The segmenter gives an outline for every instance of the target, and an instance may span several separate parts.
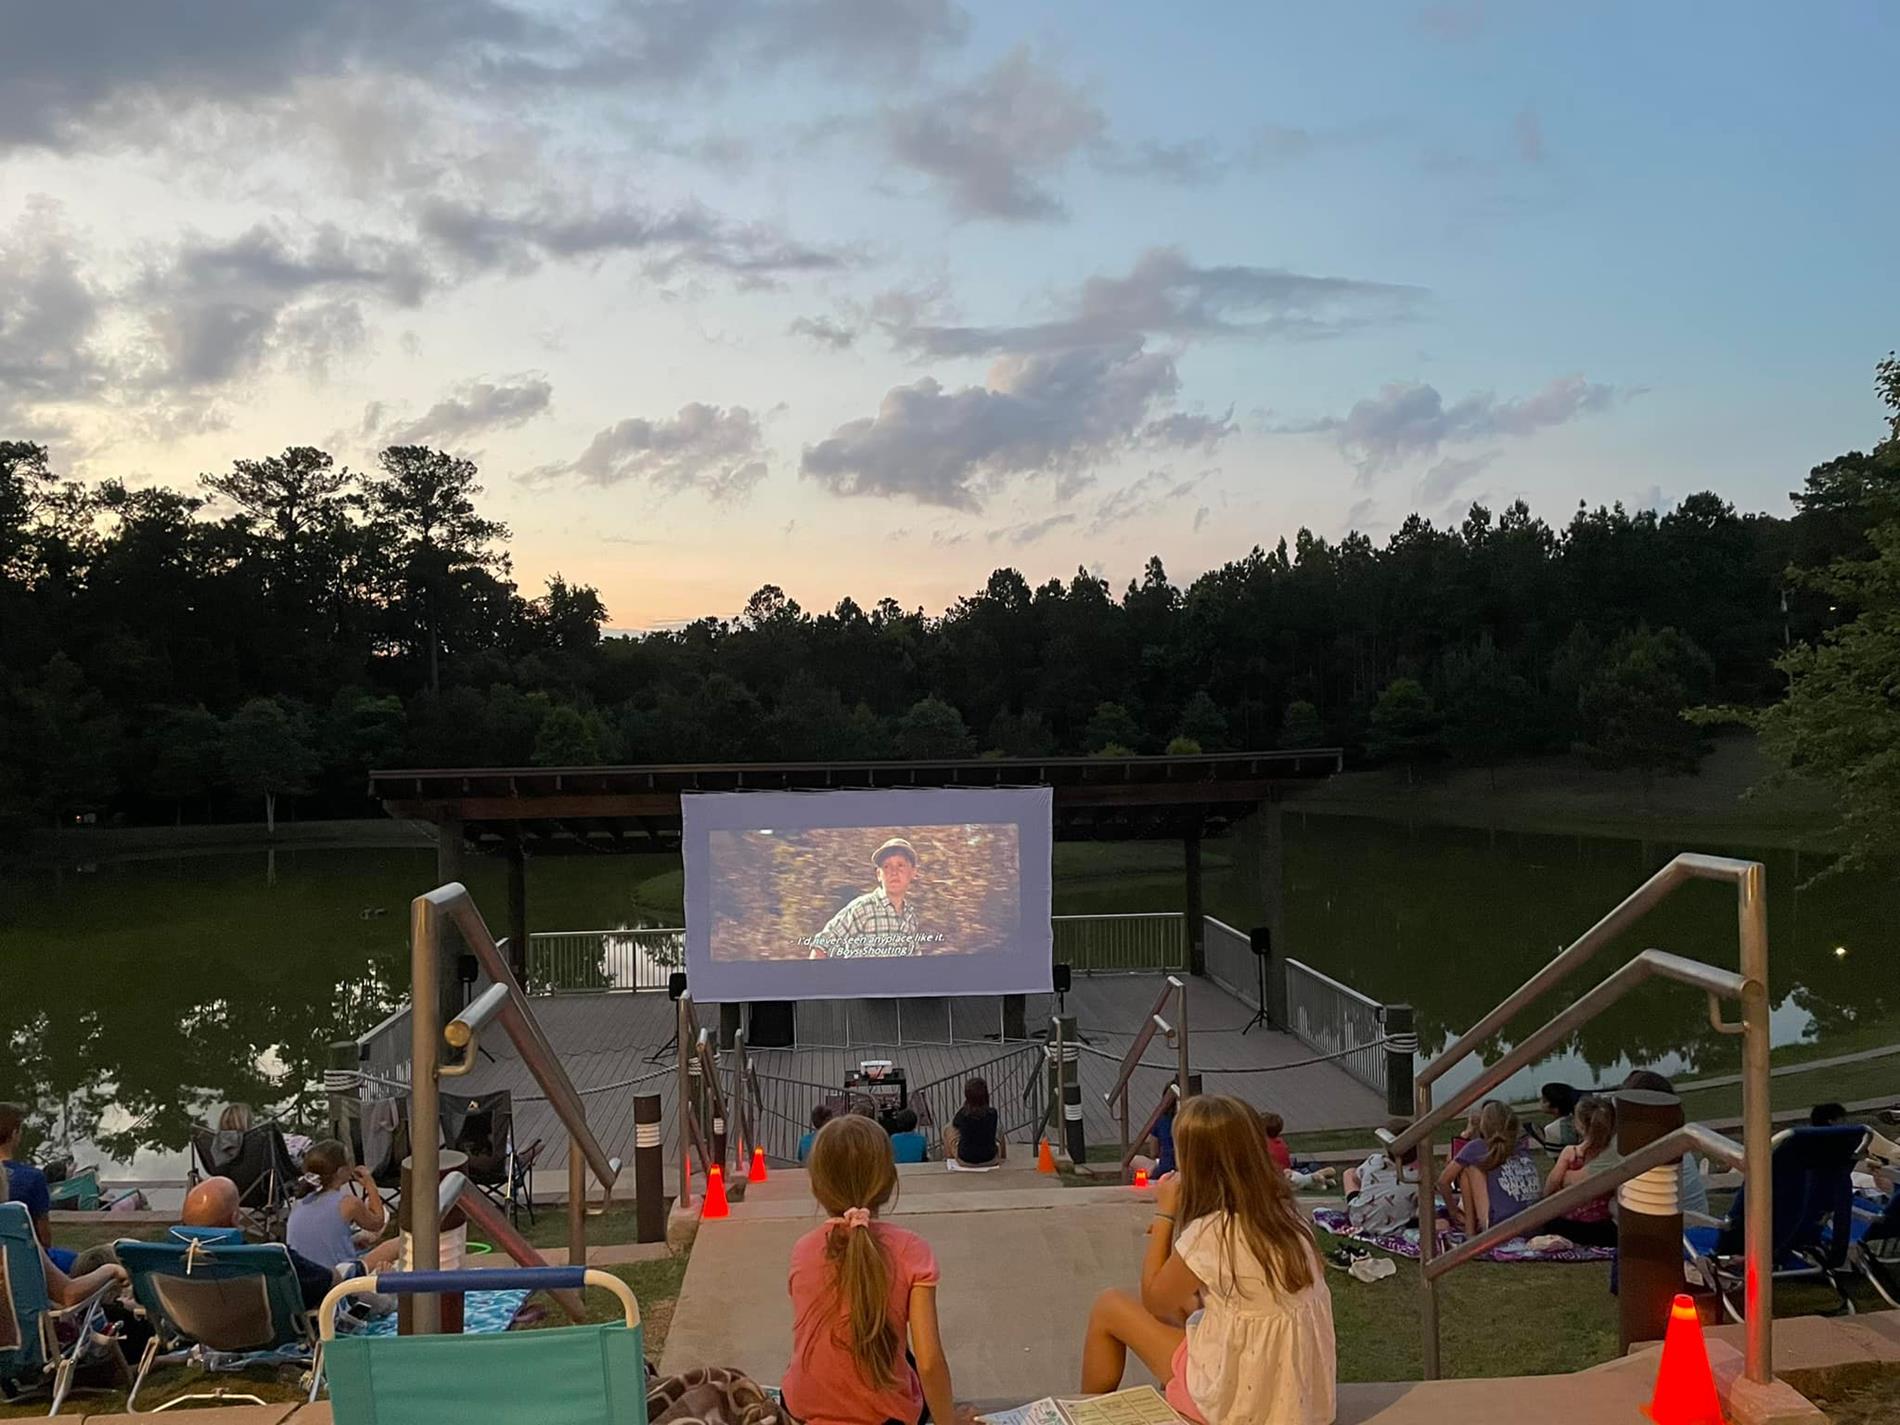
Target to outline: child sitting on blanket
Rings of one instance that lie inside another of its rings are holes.
[[[1199,1425],[1328,1425],[1335,1419],[1335,1345],[1331,1300],[1312,1234],[1283,1175],[1271,1163],[1259,1114],[1238,1099],[1206,1094],[1183,1102],[1174,1121],[1180,1172],[1160,1178],[1142,1264],[1140,1295],[1107,1290],[1093,1304],[1084,1344],[1081,1389],[1086,1394],[1116,1390],[1131,1349],[1166,1387],[1166,1398],[1176,1412]]]
[[[1419,1168],[1416,1148],[1408,1149],[1397,1162],[1384,1152],[1373,1152],[1356,1167],[1347,1169],[1343,1179],[1348,1220],[1354,1232],[1379,1237],[1403,1230],[1417,1221]],[[1386,1131],[1396,1135],[1410,1126],[1406,1119],[1394,1118],[1387,1120]]]
[[[789,1277],[794,1316],[793,1355],[782,1382],[784,1408],[805,1425],[918,1425],[927,1404],[931,1419],[941,1425],[971,1425],[975,1412],[957,1407],[940,1334],[936,1302],[939,1268],[929,1245],[918,1235],[876,1220],[894,1193],[898,1183],[889,1136],[872,1119],[846,1114],[819,1128],[809,1156],[810,1189],[828,1219],[793,1245]]]
[[[1278,1113],[1263,1110],[1259,1113],[1266,1136],[1266,1146],[1271,1160],[1284,1174],[1291,1185],[1297,1189],[1313,1187],[1329,1188],[1336,1171],[1329,1167],[1314,1167],[1304,1170],[1295,1168],[1291,1158],[1290,1150],[1284,1139],[1285,1120]]]
[[[1591,1166],[1611,1145],[1615,1129],[1615,1113],[1612,1101],[1595,1095],[1580,1097],[1573,1114],[1576,1142],[1563,1148],[1545,1183],[1545,1196],[1549,1196],[1590,1176],[1596,1170]],[[1617,1226],[1611,1214],[1611,1189],[1600,1197],[1551,1222],[1542,1230],[1567,1239],[1578,1246],[1613,1247],[1617,1242]]]
[[[1500,1100],[1488,1100],[1481,1108],[1478,1123],[1479,1135],[1460,1150],[1446,1172],[1454,1189],[1459,1223],[1466,1235],[1477,1235],[1539,1201],[1544,1183],[1516,1112]]]

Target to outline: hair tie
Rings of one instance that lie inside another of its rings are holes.
[[[848,1230],[855,1229],[868,1229],[872,1220],[869,1209],[862,1207],[847,1208],[840,1216],[827,1219],[831,1225],[844,1227]]]

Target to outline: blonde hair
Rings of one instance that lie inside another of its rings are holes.
[[[1486,1150],[1484,1158],[1476,1165],[1486,1173],[1493,1172],[1515,1153],[1522,1138],[1521,1122],[1515,1112],[1506,1104],[1498,1100],[1489,1100],[1483,1105],[1478,1118],[1479,1139],[1484,1142]]]
[[[1597,1156],[1607,1148],[1615,1131],[1615,1113],[1613,1103],[1608,1099],[1594,1094],[1581,1097],[1572,1115],[1580,1132],[1579,1155],[1586,1162]]]
[[[1201,1095],[1187,1099],[1177,1112],[1174,1134],[1180,1181],[1179,1220],[1181,1227],[1212,1213],[1228,1213],[1227,1234],[1238,1229],[1274,1288],[1290,1295],[1314,1283],[1314,1238],[1298,1208],[1288,1182],[1267,1154],[1265,1128],[1257,1111],[1240,1100],[1222,1095]],[[1224,1242],[1226,1261],[1234,1261],[1233,1241]]]
[[[834,1270],[833,1287],[849,1328],[845,1344],[866,1380],[882,1390],[895,1386],[903,1348],[888,1308],[893,1270],[885,1249],[869,1227],[850,1227],[834,1220],[826,1241],[825,1258]],[[835,1220],[854,1208],[876,1213],[893,1197],[898,1184],[889,1135],[870,1118],[844,1114],[824,1124],[814,1139],[807,1162],[813,1198]]]
[[[246,1132],[253,1126],[253,1113],[249,1105],[239,1102],[234,1102],[227,1105],[221,1113],[218,1125],[219,1131]]]

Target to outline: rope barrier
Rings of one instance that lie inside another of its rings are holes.
[[[1311,1066],[1380,1048],[1392,1042],[1389,1038],[1381,1038],[1370,1042],[1331,1053],[1278,1065],[1250,1067],[1201,1067],[1194,1071],[1203,1075],[1230,1074],[1261,1074]],[[1163,1071],[1170,1074],[1178,1073],[1179,1067],[1177,1062],[1156,1062],[1141,1060],[1133,1067]],[[1120,1057],[1084,1044],[1077,1046],[1083,1052],[1119,1065],[1122,1061]]]

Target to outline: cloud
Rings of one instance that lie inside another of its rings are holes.
[[[1184,480],[1176,478],[1168,469],[1152,470],[1132,483],[1112,492],[1098,504],[1087,526],[1088,534],[1100,534],[1117,524],[1136,519],[1145,519],[1157,516],[1190,497],[1213,472],[1207,471]]]
[[[1497,457],[1498,452],[1490,451],[1467,457],[1448,457],[1439,461],[1428,469],[1419,487],[1419,496],[1423,503],[1437,505],[1450,500],[1463,486],[1483,472]]]
[[[791,334],[805,336],[820,345],[836,350],[848,349],[854,344],[859,333],[853,328],[831,318],[801,316],[791,323],[788,330]]]
[[[1538,113],[1532,106],[1526,105],[1515,117],[1513,123],[1513,134],[1516,151],[1521,161],[1531,164],[1541,163],[1545,156],[1545,144]]]
[[[1456,3],[1440,3],[1427,6],[1416,16],[1416,23],[1421,30],[1439,39],[1450,42],[1465,41],[1476,37],[1485,28],[1487,21],[1487,0],[1456,0]]]
[[[1231,406],[1226,413],[1219,417],[1177,412],[1148,423],[1141,432],[1141,440],[1149,445],[1185,448],[1198,447],[1209,451],[1239,428],[1232,421],[1233,410]]]
[[[1141,436],[1155,406],[1173,396],[1179,383],[1173,360],[1128,341],[1119,345],[1007,356],[993,364],[985,385],[948,390],[932,377],[888,390],[877,414],[840,425],[828,437],[804,450],[800,472],[839,495],[884,495],[962,510],[980,510],[988,494],[1013,475],[1059,474],[1129,447]]]
[[[1006,541],[1013,546],[1024,546],[1038,541],[1055,530],[1076,523],[1078,517],[1072,513],[1061,513],[1014,526],[988,531],[984,537],[991,543]]]
[[[420,254],[410,245],[345,232],[334,224],[319,224],[304,241],[295,241],[277,225],[259,223],[234,239],[218,241],[196,236],[185,239],[162,265],[147,271],[137,293],[158,348],[157,369],[150,374],[150,384],[195,387],[222,383],[246,374],[274,353],[320,369],[330,355],[362,343],[365,326],[349,299],[369,294],[406,307],[419,302],[434,280]]]
[[[11,232],[0,236],[0,420],[24,424],[26,407],[78,400],[96,394],[105,374],[93,344],[101,313],[100,295],[82,273],[71,238],[63,228],[57,208],[44,201],[31,202]]]
[[[1195,533],[1200,532],[1212,514],[1210,506],[1202,505],[1197,508],[1194,514],[1192,528]]]
[[[979,77],[911,104],[886,108],[881,120],[884,139],[893,159],[934,181],[959,216],[1020,221],[1052,219],[1064,215],[1063,203],[1045,185],[1079,153],[1104,137],[1108,121],[1099,106],[1020,46]]]
[[[552,385],[541,376],[525,376],[498,381],[473,381],[462,385],[419,417],[388,428],[385,439],[391,444],[457,446],[476,436],[493,431],[516,428],[550,409]]]
[[[579,456],[568,464],[540,467],[523,478],[532,484],[564,479],[587,485],[609,488],[635,480],[667,495],[696,489],[716,501],[735,501],[746,495],[767,474],[760,423],[754,413],[741,406],[726,408],[695,402],[684,405],[672,419],[627,418],[601,430]]]
[[[1424,383],[1391,383],[1374,396],[1357,401],[1345,416],[1279,429],[1283,433],[1331,431],[1342,453],[1357,467],[1362,482],[1393,466],[1436,455],[1442,445],[1471,442],[1503,436],[1523,437],[1609,408],[1617,401],[1635,393],[1572,375],[1557,378],[1530,396],[1500,403],[1492,393],[1475,393],[1447,407],[1435,387]]]
[[[0,150],[12,144],[75,149],[105,133],[135,143],[169,142],[171,126],[186,107],[266,105],[301,81],[379,76],[497,103],[595,90],[666,89],[755,77],[788,64],[815,67],[833,78],[874,86],[904,82],[938,52],[962,45],[969,18],[953,0],[629,0],[605,6],[508,4],[497,0],[301,0],[295,4],[255,4],[240,0],[180,0],[166,5],[125,5],[116,0],[62,0],[56,4],[9,6],[0,58]]]
[[[876,318],[896,347],[921,356],[942,357],[1043,351],[1115,341],[1138,335],[1183,339],[1260,338],[1312,339],[1409,317],[1425,294],[1420,288],[1352,278],[1312,275],[1249,265],[1198,266],[1177,248],[1165,247],[1144,251],[1125,276],[1092,276],[1056,301],[1056,315],[1045,321],[1016,325],[976,326],[930,323],[901,308]]]
[[[468,272],[500,270],[515,274],[530,272],[546,261],[589,259],[620,253],[645,253],[652,270],[662,275],[681,265],[719,271],[755,285],[789,273],[831,271],[845,265],[842,254],[794,242],[768,223],[734,223],[694,203],[663,214],[631,204],[594,205],[548,194],[509,212],[465,200],[434,196],[418,206],[419,231]]]
[[[1106,172],[1173,183],[1187,188],[1211,185],[1236,172],[1257,172],[1281,168],[1335,150],[1352,148],[1386,132],[1390,126],[1384,123],[1365,123],[1334,129],[1315,130],[1297,125],[1263,124],[1236,143],[1225,144],[1200,137],[1177,142],[1145,140],[1124,143],[1106,139],[1093,146],[1089,154],[1094,165]]]

